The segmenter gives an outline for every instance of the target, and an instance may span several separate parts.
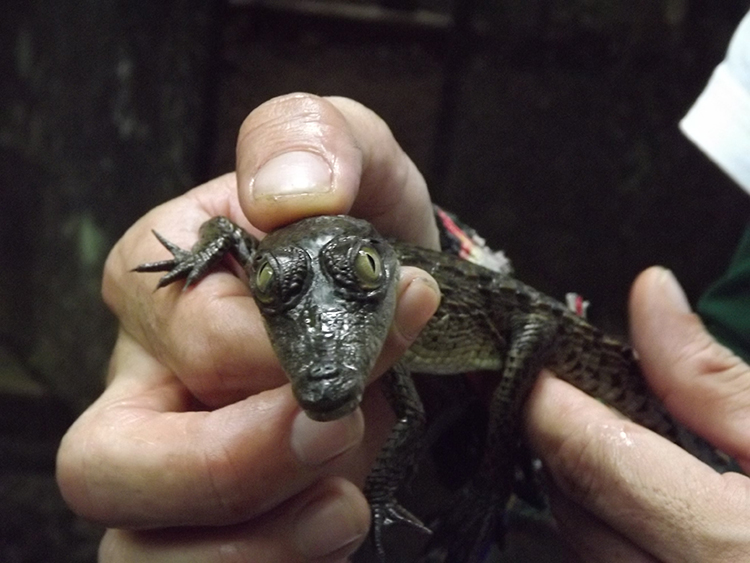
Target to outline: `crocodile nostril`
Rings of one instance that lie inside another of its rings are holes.
[[[311,378],[317,380],[336,378],[340,373],[339,367],[335,363],[329,362],[321,363],[316,365],[311,368],[310,373]]]

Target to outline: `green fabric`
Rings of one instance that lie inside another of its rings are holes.
[[[750,362],[750,225],[745,232],[726,273],[710,287],[698,302],[697,311],[703,319],[709,331],[721,342],[743,358],[746,362]]]

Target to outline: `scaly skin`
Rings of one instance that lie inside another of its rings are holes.
[[[397,242],[390,244],[365,221],[342,216],[308,218],[278,230],[260,242],[222,216],[209,220],[201,228],[200,240],[187,252],[156,235],[175,258],[137,266],[136,272],[167,271],[158,287],[186,278],[186,287],[202,278],[228,252],[247,270],[253,295],[263,315],[270,338],[299,403],[313,420],[333,420],[356,409],[393,319],[398,264],[421,267],[437,279],[442,295],[441,306],[402,360],[386,377],[387,396],[398,418],[364,488],[373,512],[372,538],[379,557],[385,562],[383,531],[393,523],[406,523],[425,532],[426,528],[396,501],[395,494],[419,456],[424,419],[422,406],[408,371],[447,376],[485,369],[497,372],[497,385],[491,403],[486,449],[477,475],[460,492],[429,543],[421,562],[478,563],[499,527],[498,522],[511,495],[520,435],[521,408],[539,372],[544,366],[583,391],[606,402],[636,422],[663,435],[717,469],[727,469],[727,459],[675,421],[646,386],[631,348],[598,330],[561,304],[508,275],[498,273],[450,255]]]

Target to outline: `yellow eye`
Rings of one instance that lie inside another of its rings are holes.
[[[378,286],[382,275],[382,263],[381,258],[377,251],[373,248],[368,246],[363,246],[357,252],[354,262],[354,270],[363,287],[368,288],[373,288]]]
[[[257,271],[255,279],[256,296],[262,301],[266,302],[271,300],[272,296],[269,291],[270,290],[275,277],[275,273],[269,262],[264,262]]]

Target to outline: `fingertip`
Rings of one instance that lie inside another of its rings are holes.
[[[749,451],[747,438],[750,419],[750,368],[735,354],[716,340],[706,329],[698,315],[692,312],[681,288],[671,272],[663,268],[655,267],[644,271],[634,282],[630,304],[632,342],[638,354],[642,370],[653,390],[675,417],[721,450],[741,459]]]
[[[665,310],[672,314],[690,314],[692,310],[684,291],[671,270],[665,268],[661,266],[652,266],[639,274],[633,284],[631,291],[629,306],[631,315],[639,316],[648,315],[655,311]]]
[[[631,323],[631,339],[635,348],[638,352],[645,375],[658,374],[659,378],[649,378],[658,395],[664,397],[670,376],[675,372],[675,365],[684,364],[687,357],[693,357],[697,348],[708,348],[712,339],[705,329],[698,316],[693,313],[684,292],[671,271],[659,266],[654,266],[641,273],[636,279],[632,287],[629,308]]]
[[[267,231],[310,215],[347,213],[351,207],[357,194],[362,170],[362,154],[350,130],[346,119],[336,107],[326,99],[310,94],[296,93],[271,99],[251,112],[240,128],[237,146],[237,172],[239,199],[243,211],[255,226]]]
[[[380,375],[397,361],[414,342],[436,311],[440,303],[440,289],[434,278],[419,268],[402,266],[397,292],[398,298],[393,322],[382,351],[373,371],[374,375]]]
[[[241,127],[237,144],[237,184],[240,208],[254,226],[266,232],[308,216],[330,214],[351,214],[371,220],[381,232],[431,248],[439,248],[438,236],[426,183],[421,173],[400,147],[386,123],[376,114],[361,104],[346,98],[322,98],[311,94],[295,93],[270,100],[251,112]]]
[[[440,303],[441,295],[439,285],[433,277],[423,270],[412,267],[402,267],[401,269],[398,292],[398,301],[393,326],[393,331],[405,350],[419,335],[436,311]]]

